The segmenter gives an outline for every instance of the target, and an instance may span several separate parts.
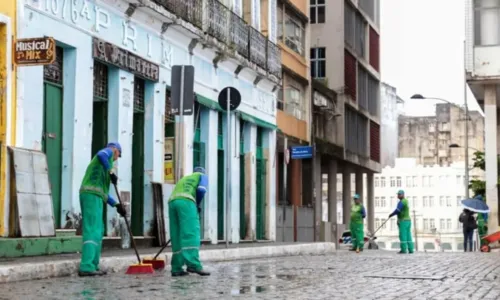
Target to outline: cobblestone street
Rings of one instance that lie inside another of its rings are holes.
[[[412,255],[399,255],[393,252],[367,251],[358,255],[339,250],[336,254],[324,256],[304,256],[216,263],[206,265],[213,275],[205,278],[193,275],[182,278],[172,278],[168,272],[147,276],[129,276],[122,273],[111,274],[106,277],[81,279],[77,277],[51,279],[2,285],[0,299],[214,299],[226,299],[234,297],[245,299],[500,299],[500,285],[498,279],[500,271],[500,256],[496,253],[487,254],[475,253],[420,253]],[[422,279],[406,279],[380,278],[384,276],[416,277]]]

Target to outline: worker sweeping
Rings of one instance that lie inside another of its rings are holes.
[[[399,190],[397,194],[399,201],[396,208],[393,213],[389,214],[389,219],[397,214],[398,220],[399,235],[400,245],[401,249],[399,253],[401,254],[410,253],[410,254],[414,252],[414,245],[412,240],[411,229],[411,223],[409,203],[407,199],[405,198],[405,194],[403,190]]]
[[[356,193],[354,196],[354,203],[352,206],[351,212],[350,229],[352,241],[352,247],[351,251],[355,251],[358,253],[363,250],[364,242],[364,229],[363,220],[366,216],[366,212],[364,207],[361,202],[360,196]]]
[[[207,190],[208,178],[203,167],[196,167],[193,173],[184,177],[178,181],[169,199],[169,212],[172,250],[171,267],[171,272],[172,276],[184,276],[190,273],[195,273],[205,277],[211,274],[204,270],[199,259],[200,235],[199,213],[201,203]],[[183,268],[185,264],[187,267],[187,273]]]
[[[103,203],[106,203],[113,207],[116,207],[117,211],[121,216],[125,217],[126,212],[123,206],[110,195],[108,195],[110,183],[116,184],[118,179],[117,175],[113,171],[114,162],[121,156],[121,147],[119,143],[109,143],[106,148],[99,151],[93,158],[88,166],[80,188],[80,203],[82,215],[82,238],[83,240],[81,261],[79,269],[79,276],[87,276],[106,275],[105,271],[99,269],[99,264],[104,231],[103,216]]]

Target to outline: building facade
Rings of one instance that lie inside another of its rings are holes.
[[[463,236],[461,224],[458,218],[463,209],[461,202],[465,196],[465,172],[463,163],[458,162],[448,166],[424,166],[417,164],[417,160],[413,158],[397,158],[395,167],[385,167],[380,174],[375,175],[375,228],[383,226],[377,235],[377,243],[381,249],[394,250],[400,250],[396,217],[392,218],[383,225],[389,214],[393,212],[398,202],[396,195],[398,190],[403,189],[410,205],[412,220],[412,230],[414,241],[417,241],[417,251],[463,251]],[[472,171],[472,177],[481,177],[480,171]]]
[[[214,243],[224,239],[228,230],[230,242],[237,243],[242,239],[275,239],[275,197],[275,178],[264,174],[274,174],[275,168],[271,158],[275,156],[276,132],[276,91],[281,79],[281,54],[277,45],[276,6],[272,2],[234,0],[222,2],[214,0],[184,1],[143,1],[139,6],[123,1],[72,1],[26,0],[20,37],[52,36],[57,42],[57,59],[52,65],[24,68],[22,72],[24,95],[17,107],[16,139],[19,147],[44,151],[47,157],[56,228],[64,228],[67,224],[66,215],[80,212],[78,193],[81,181],[90,158],[109,141],[121,142],[123,154],[117,165],[121,196],[129,205],[134,236],[150,236],[154,233],[153,182],[164,183],[163,193],[166,199],[177,179],[172,170],[179,166],[181,176],[191,173],[195,166],[204,166],[209,176],[209,188],[204,200],[202,216],[202,238]],[[171,113],[171,71],[173,65],[194,65],[195,73],[193,114],[180,119]],[[231,116],[230,133],[226,129],[226,118],[217,102],[218,92],[228,85],[237,88],[242,96],[241,104]],[[118,225],[116,211],[109,208],[106,213],[106,236],[117,235]],[[226,224],[224,188],[230,184],[230,219]],[[227,150],[231,155],[231,179],[224,176]],[[228,147],[226,142],[230,134],[233,142]]]
[[[310,2],[311,41],[310,45],[311,77],[325,86],[335,94],[331,101],[320,101],[318,96],[313,102],[315,117],[314,145],[317,151],[313,168],[315,186],[312,191],[322,191],[323,174],[327,176],[328,184],[328,221],[324,225],[323,232],[330,232],[336,242],[337,223],[349,224],[352,198],[351,175],[355,177],[354,190],[368,200],[367,206],[368,214],[368,228],[372,231],[374,224],[373,193],[373,175],[381,169],[380,126],[381,122],[380,107],[380,29],[379,1],[365,0],[326,1],[315,0]],[[337,221],[337,193],[338,187],[337,174],[342,174],[343,207],[342,222]],[[316,224],[321,223],[321,201],[316,201]],[[314,93],[321,93],[320,89],[315,89]]]
[[[462,108],[449,104],[436,104],[436,116],[426,117],[399,116],[399,157],[409,157],[417,159],[417,164],[421,164],[427,166],[431,166],[436,164],[446,166],[454,162],[464,161],[465,159],[463,146],[465,145],[464,123],[465,119],[464,111]],[[469,148],[473,151],[469,151],[469,165],[472,165],[473,152],[484,149],[485,142],[484,135],[484,118],[478,111],[469,111],[468,138]],[[459,148],[450,148],[450,144],[456,144],[460,146]]]
[[[498,30],[500,23],[499,2],[491,0],[465,0],[465,52],[464,56],[466,79],[468,84],[485,115],[485,130],[484,134],[485,146],[486,186],[486,200],[491,212],[488,226],[490,233],[497,231],[499,222],[498,169],[497,161],[499,150],[498,136],[499,132],[498,112],[500,93],[500,60],[497,56],[500,45],[500,37]]]
[[[7,192],[8,186],[8,162],[7,147],[16,145],[15,127],[16,117],[16,100],[17,90],[16,79],[17,75],[16,68],[13,64],[12,41],[16,38],[19,26],[17,21],[18,7],[22,5],[17,1],[4,1],[0,3],[0,89],[2,92],[0,94],[0,236],[5,236],[8,232],[8,221],[9,201]]]
[[[394,167],[396,158],[398,157],[398,131],[399,129],[398,124],[399,116],[402,114],[403,110],[404,101],[398,96],[396,88],[386,83],[381,83],[380,95],[381,115],[381,164],[382,168],[389,166]]]

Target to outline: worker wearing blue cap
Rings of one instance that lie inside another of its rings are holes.
[[[411,224],[410,209],[408,200],[405,198],[405,194],[403,190],[399,190],[397,194],[399,201],[396,208],[393,213],[389,214],[389,219],[397,214],[398,220],[399,235],[400,245],[401,249],[399,253],[401,254],[410,253],[414,253],[414,245],[412,240],[411,229]]]
[[[119,143],[109,143],[106,147],[98,152],[93,158],[88,166],[80,188],[80,203],[82,215],[82,241],[83,239],[81,261],[79,269],[79,276],[87,276],[106,275],[105,271],[99,269],[99,263],[102,245],[102,240],[104,232],[103,215],[103,203],[105,202],[111,206],[116,207],[117,211],[121,216],[125,217],[126,212],[123,206],[109,194],[110,183],[117,184],[118,178],[113,170],[114,163],[121,155],[122,151]]]
[[[200,206],[208,187],[208,178],[205,173],[205,169],[201,167],[196,167],[193,173],[185,176],[177,182],[169,199],[169,220],[172,250],[171,267],[171,272],[172,276],[184,276],[190,273],[195,273],[205,277],[211,274],[204,270],[199,259],[200,233],[199,214],[201,210]],[[187,267],[187,273],[183,268],[185,264]]]
[[[356,193],[354,196],[354,203],[352,206],[351,213],[350,228],[352,243],[352,247],[351,251],[355,251],[358,253],[363,250],[364,242],[364,229],[363,220],[366,216],[366,211],[362,203],[360,196]]]

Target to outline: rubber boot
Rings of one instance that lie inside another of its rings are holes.
[[[192,273],[199,274],[197,275],[204,276],[209,276],[210,274],[209,272],[202,270],[204,269],[198,270],[196,270],[189,268],[188,267],[187,272]]]
[[[172,277],[178,277],[190,275],[188,274],[190,273],[183,271],[179,272],[175,272],[171,273]]]
[[[87,277],[100,276],[101,274],[99,272],[95,271],[88,272],[80,271],[78,272],[78,276],[83,277]]]

